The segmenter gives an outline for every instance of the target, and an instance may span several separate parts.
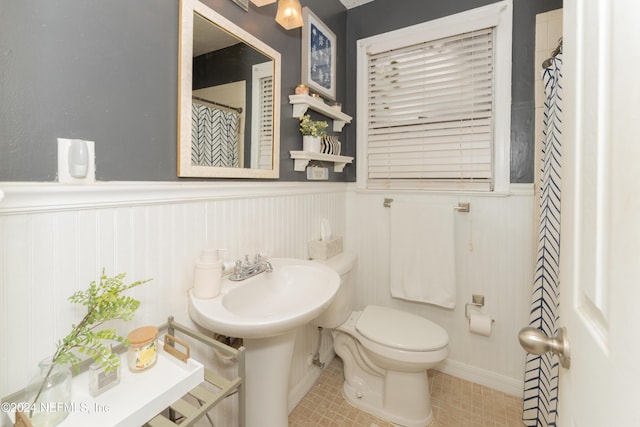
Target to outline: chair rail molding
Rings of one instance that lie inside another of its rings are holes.
[[[56,183],[1,183],[4,199],[0,198],[0,215],[30,212],[42,212],[129,206],[154,205],[172,203],[185,203],[199,201],[241,199],[316,193],[329,193],[347,190],[347,183],[326,183],[318,184],[302,182],[264,182],[257,186],[255,182],[248,183],[228,182],[201,183],[141,182],[122,182],[97,183],[90,185],[68,185]]]

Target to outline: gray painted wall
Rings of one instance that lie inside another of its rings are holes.
[[[0,181],[56,181],[56,137],[96,140],[96,174],[99,181],[176,181],[177,116],[178,22],[178,0],[19,0],[0,0]],[[429,1],[419,0],[380,0],[346,11],[338,0],[301,0],[302,6],[308,6],[337,34],[338,42],[337,95],[347,113],[355,117],[355,46],[358,39],[487,4],[492,0]],[[533,135],[534,99],[533,90],[535,13],[562,7],[562,0],[514,0],[512,140],[512,182],[533,182]],[[300,30],[285,31],[274,20],[276,4],[257,9],[252,4],[248,14],[228,0],[203,0],[212,8],[279,51],[282,56],[281,180],[305,180],[304,173],[294,171],[288,152],[301,146],[297,120],[291,118],[288,97],[300,80]],[[345,128],[343,139],[346,154],[355,156],[355,127],[354,123]],[[330,173],[330,180],[355,180],[355,167],[348,166],[343,174]]]
[[[55,181],[57,177],[57,137],[78,138],[96,141],[96,179],[108,181],[176,181],[177,177],[177,93],[179,0],[0,0],[0,181]],[[292,118],[288,97],[300,81],[301,55],[301,29],[286,31],[275,22],[276,4],[258,8],[251,4],[248,14],[229,0],[203,0],[207,5],[274,48],[282,54],[281,180],[306,180],[305,173],[293,171],[293,163],[288,154],[289,150],[302,149],[297,119]],[[308,0],[301,3],[309,6],[336,34],[339,40],[345,40],[346,10],[338,0]],[[337,96],[343,100],[345,89],[344,44],[338,47],[338,68]],[[344,175],[331,173],[331,180],[344,179]]]
[[[176,1],[98,1],[1,0],[0,51],[0,103],[0,180],[15,181],[56,181],[57,137],[78,138],[96,141],[96,164],[97,178],[103,180],[170,180],[175,178],[177,109],[178,5]]]

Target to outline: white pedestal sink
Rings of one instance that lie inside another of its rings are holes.
[[[288,423],[287,403],[290,366],[295,340],[295,329],[304,325],[322,313],[334,298],[339,287],[340,278],[336,272],[321,264],[311,261],[273,257],[270,261],[274,272],[266,272],[240,282],[223,280],[220,296],[210,299],[198,299],[189,291],[189,312],[192,319],[201,326],[216,333],[244,339],[246,371],[246,427],[286,427]]]

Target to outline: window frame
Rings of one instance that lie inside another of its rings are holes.
[[[494,50],[495,59],[494,104],[493,179],[493,189],[480,192],[506,193],[509,189],[510,176],[511,91],[512,0],[504,0],[499,2],[419,24],[358,40],[357,45],[357,122],[356,130],[357,136],[357,183],[358,189],[374,191],[379,189],[368,189],[367,137],[368,133],[368,53],[380,52],[435,40],[488,27],[495,27]],[[448,192],[471,191],[471,187],[470,188],[439,190]],[[407,188],[407,190],[416,190],[416,188]]]
[[[263,79],[267,78],[271,78],[271,93],[275,87],[273,65],[271,61],[253,65],[252,80],[252,116],[251,137],[251,150],[250,167],[253,169],[263,169],[265,166],[268,169],[273,167],[273,136],[274,132],[273,123],[273,119],[271,124],[269,145],[271,152],[269,158],[270,160],[268,164],[262,164],[263,159],[261,153],[263,146],[263,127],[261,127],[264,110],[264,100],[263,96],[264,92],[262,85]],[[268,116],[273,117],[273,102],[271,102],[271,111]],[[259,117],[259,121],[254,120]]]

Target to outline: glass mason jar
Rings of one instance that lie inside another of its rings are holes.
[[[129,341],[128,354],[127,358],[129,367],[132,372],[142,371],[154,365],[157,360],[158,334],[158,328],[153,326],[144,326],[136,329],[129,333],[127,338]]]
[[[40,372],[34,377],[25,390],[25,406],[25,413],[30,419],[33,427],[44,427],[55,426],[67,417],[71,408],[71,382],[72,376],[69,368],[52,362],[51,358],[46,358],[39,362],[39,366]]]

